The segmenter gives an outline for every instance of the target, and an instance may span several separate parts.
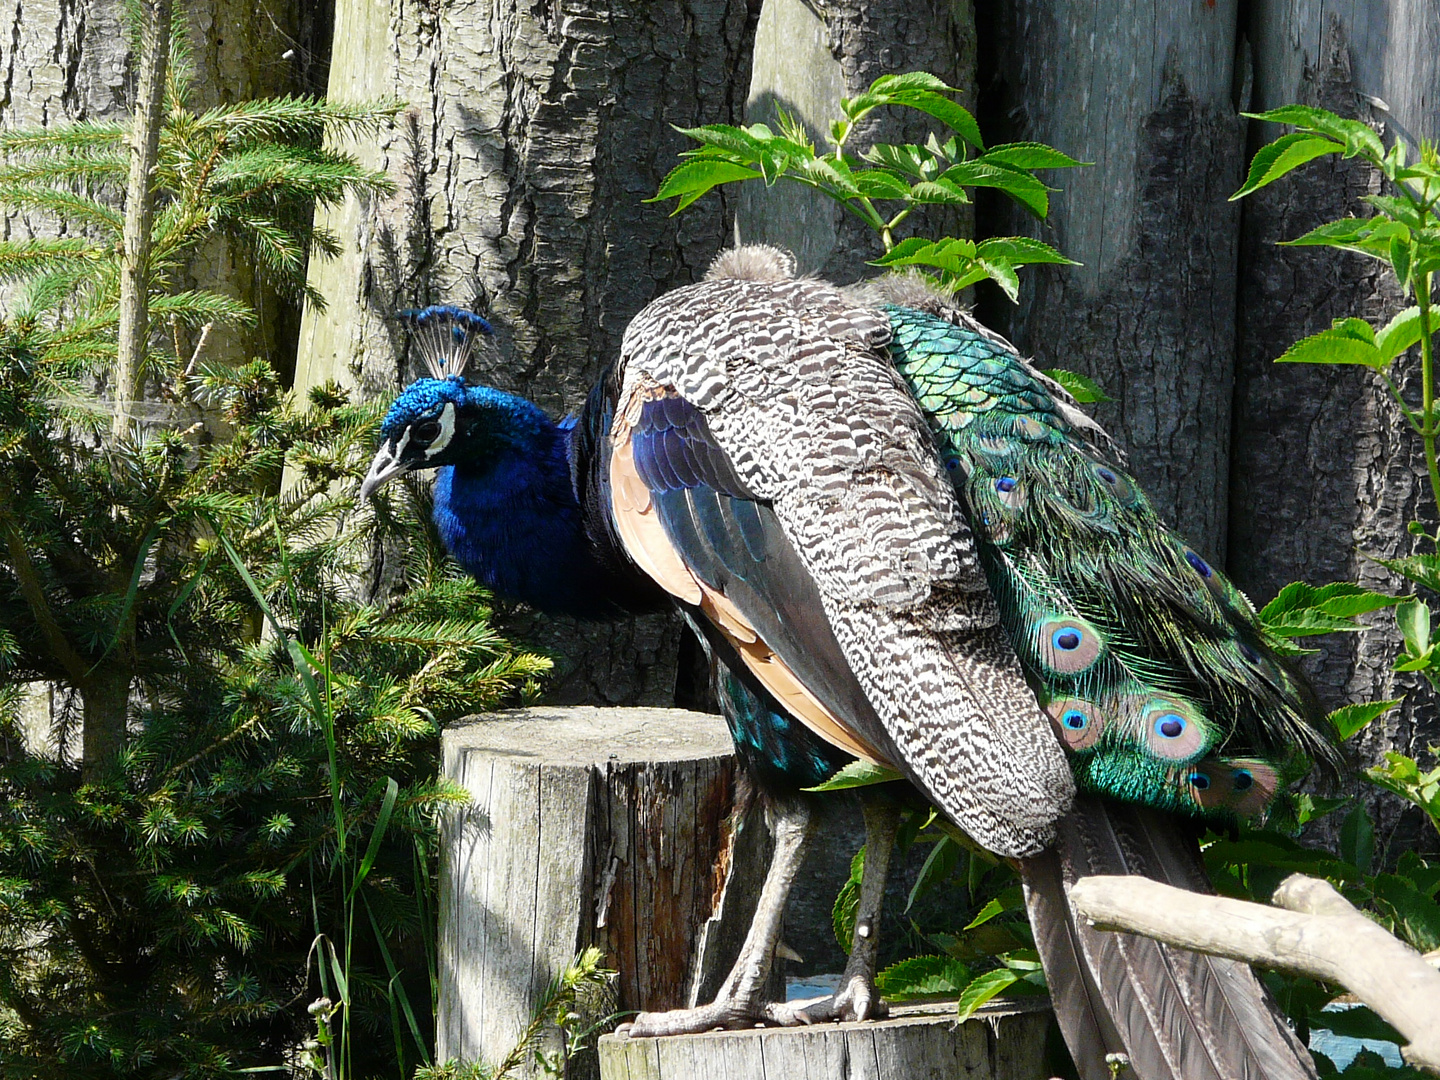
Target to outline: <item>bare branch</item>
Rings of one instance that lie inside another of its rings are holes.
[[[1411,1063],[1440,1076],[1440,975],[1426,960],[1353,907],[1326,882],[1297,874],[1287,878],[1273,896],[1277,908],[1223,897],[1193,893],[1138,876],[1095,876],[1080,879],[1069,894],[1076,911],[1099,929],[1135,933],[1175,946],[1294,973],[1345,986],[1410,1041],[1402,1050]]]

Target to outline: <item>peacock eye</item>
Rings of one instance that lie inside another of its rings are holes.
[[[412,427],[412,438],[421,444],[428,444],[440,435],[441,425],[438,418],[430,418],[419,422]]]

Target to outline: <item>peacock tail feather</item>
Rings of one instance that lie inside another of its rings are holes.
[[[1258,621],[1251,604],[1222,574],[1165,526],[1133,479],[1104,453],[1056,391],[1001,340],[976,328],[903,306],[886,305],[893,332],[890,355],[929,417],[977,542],[980,559],[1008,636],[1070,759],[1081,789],[1174,812],[1219,819],[1254,816],[1272,808],[1313,761],[1334,769],[1340,762],[1328,721]]]

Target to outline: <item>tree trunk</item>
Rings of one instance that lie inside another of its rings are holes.
[[[1053,175],[1050,219],[1038,232],[1083,267],[1037,267],[1022,275],[1022,296],[1008,329],[1017,346],[1045,367],[1066,367],[1092,376],[1113,400],[1093,412],[1129,453],[1131,469],[1167,521],[1218,562],[1224,555],[1233,356],[1237,209],[1226,201],[1242,178],[1242,129],[1234,101],[1236,0],[1160,5],[1109,0],[1015,0],[998,6],[977,5],[983,35],[995,43],[981,51],[982,122],[991,141],[1035,138],[1094,165]],[[997,200],[981,202],[980,233],[993,236],[1026,228],[1015,213],[989,215]]]
[[[1329,326],[1333,317],[1358,316],[1380,324],[1406,305],[1392,276],[1373,260],[1320,248],[1279,248],[1275,244],[1345,214],[1370,215],[1360,198],[1379,191],[1379,177],[1362,162],[1325,158],[1244,200],[1233,460],[1230,568],[1239,586],[1267,598],[1292,579],[1319,584],[1348,578],[1387,592],[1412,590],[1363,556],[1409,554],[1414,540],[1404,530],[1409,520],[1435,521],[1420,441],[1409,432],[1378,378],[1358,368],[1271,364],[1293,341]],[[1253,7],[1250,32],[1255,54],[1254,112],[1298,101],[1378,124],[1388,140],[1440,138],[1440,63],[1433,46],[1440,37],[1440,10],[1422,0],[1295,5],[1264,0]],[[1363,756],[1373,760],[1388,748],[1414,755],[1439,736],[1433,697],[1418,678],[1389,671],[1399,639],[1390,613],[1380,613],[1367,633],[1318,639],[1320,653],[1305,662],[1328,708],[1360,699],[1407,697],[1400,710],[1375,723],[1360,739]],[[1418,401],[1419,355],[1412,355],[1399,366],[1401,391]],[[1383,826],[1394,826],[1401,806],[1371,790],[1373,809]],[[1255,147],[1279,133],[1256,124]]]
[[[434,9],[400,0],[343,0],[338,7],[330,97],[353,99],[392,95],[411,103],[393,127],[354,149],[365,164],[386,169],[398,185],[394,196],[365,206],[355,201],[318,218],[343,244],[340,258],[312,264],[310,281],[329,301],[325,312],[305,311],[297,384],[303,388],[332,377],[386,399],[418,373],[393,314],[399,308],[441,301],[480,306],[496,325],[496,349],[475,361],[474,378],[527,396],[556,413],[576,406],[618,350],[625,324],[647,301],[700,277],[727,234],[726,202],[714,198],[674,219],[665,205],[646,204],[687,143],[672,127],[739,120],[753,22],[745,0],[666,0],[512,8],[466,0]],[[566,668],[552,684],[552,700],[668,705],[674,698],[680,624],[671,617],[653,617],[597,626],[528,618],[508,630],[562,655]]]
[[[118,440],[130,434],[134,405],[143,393],[143,364],[148,348],[150,330],[149,313],[150,263],[155,204],[150,195],[151,175],[157,162],[170,48],[173,0],[154,0],[137,6],[143,13],[139,84],[130,130],[129,171],[124,211],[116,362],[111,389],[114,409],[112,439]]]

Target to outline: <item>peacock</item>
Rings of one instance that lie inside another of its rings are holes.
[[[457,561],[500,594],[589,616],[652,607],[667,594],[702,637],[741,761],[770,795],[777,849],[751,932],[716,1003],[636,1018],[631,1034],[661,1034],[764,1021],[786,1023],[874,1015],[874,942],[883,876],[896,816],[891,793],[866,799],[868,858],[847,979],[832,1000],[788,1005],[760,1000],[786,894],[816,819],[806,789],[857,757],[893,769],[979,845],[1017,862],[1057,1015],[1082,1077],[1108,1078],[1119,1053],[1141,1078],[1310,1077],[1314,1067],[1247,967],[1088,927],[1069,907],[1067,887],[1086,873],[1142,873],[1192,889],[1208,889],[1194,839],[1194,821],[1247,818],[1266,812],[1313,763],[1338,769],[1340,756],[1310,693],[1264,632],[1245,598],[1204,558],[1165,528],[1094,422],[1010,346],[918,279],[892,276],[846,289],[794,275],[793,261],[772,249],[744,248],[721,255],[705,281],[661,296],[631,321],[619,356],[576,416],[556,424],[524,399],[467,383],[458,366],[486,325],[460,308],[432,308],[407,314],[434,368],[393,403],[362,495],[409,468],[437,468],[435,522]]]

